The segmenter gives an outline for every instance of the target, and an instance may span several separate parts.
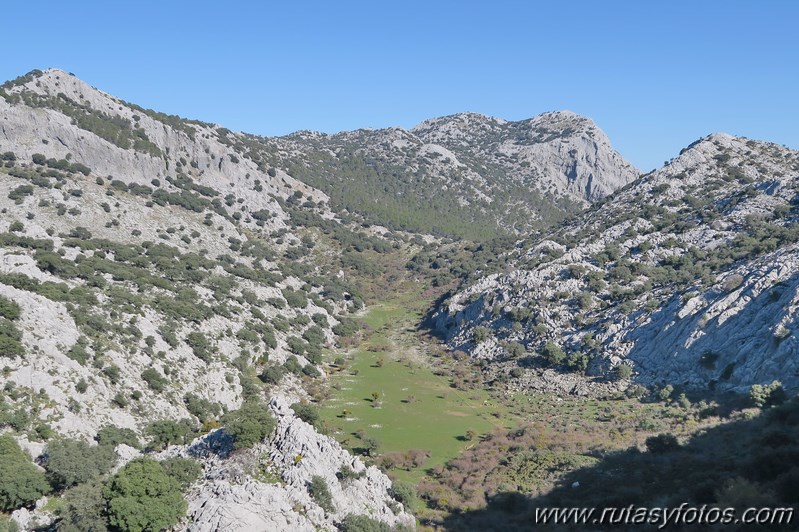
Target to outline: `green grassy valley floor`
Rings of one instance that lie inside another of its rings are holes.
[[[497,428],[510,429],[514,424],[504,406],[492,400],[488,392],[481,390],[457,390],[451,387],[449,378],[435,373],[428,363],[431,354],[423,351],[429,346],[418,343],[414,326],[421,318],[421,311],[395,303],[371,307],[363,319],[374,332],[350,354],[347,368],[333,375],[334,397],[323,404],[322,416],[339,440],[357,453],[364,448],[363,437],[375,438],[380,444],[379,453],[399,453],[416,449],[430,454],[423,464],[410,470],[395,470],[394,475],[399,479],[416,483],[422,479],[425,469],[444,464],[474,442],[468,440],[467,431],[482,434]],[[376,402],[372,393],[379,394]]]
[[[413,503],[413,512],[425,523],[435,522],[454,512],[483,507],[491,493],[510,490],[532,497],[548,493],[567,473],[595,464],[602,454],[643,444],[649,435],[668,431],[682,437],[721,421],[712,415],[699,415],[699,407],[671,402],[644,402],[622,396],[611,398],[563,398],[537,394],[506,394],[501,386],[455,386],[453,376],[456,371],[481,372],[468,359],[457,360],[417,327],[431,300],[420,297],[417,287],[408,288],[389,300],[370,306],[360,318],[366,328],[354,345],[331,354],[340,361],[330,377],[328,398],[321,403],[320,416],[328,432],[354,453],[373,460],[395,480],[413,485],[421,497]]]

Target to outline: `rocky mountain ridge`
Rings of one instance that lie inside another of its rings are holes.
[[[794,315],[799,296],[796,274],[799,232],[796,228],[799,164],[799,153],[777,145],[715,133],[692,144],[667,165],[616,192],[603,203],[542,238],[519,242],[511,252],[508,273],[489,276],[458,292],[440,308],[436,321],[452,347],[498,362],[500,376],[513,374],[514,387],[539,389],[560,393],[590,393],[625,386],[631,376],[638,384],[746,392],[751,385],[779,380],[791,392],[799,388],[799,364]],[[614,370],[624,364],[632,372]]]
[[[4,91],[9,101],[26,103],[25,108],[6,106],[2,133],[9,142],[12,136],[22,158],[37,153],[58,158],[70,152],[99,174],[120,175],[142,184],[182,172],[206,187],[224,184],[254,208],[268,208],[279,214],[268,195],[288,197],[297,189],[316,202],[331,202],[337,211],[365,216],[368,221],[396,229],[443,235],[486,238],[503,233],[519,233],[545,226],[596,201],[635,178],[639,172],[613,149],[608,138],[591,120],[567,111],[547,113],[515,123],[470,112],[428,120],[408,131],[398,128],[344,132],[332,135],[304,131],[276,139],[238,133],[207,123],[186,120],[143,109],[98,91],[66,72],[53,69],[6,83]],[[71,125],[79,125],[79,131],[93,128],[105,142],[83,144]],[[254,183],[267,194],[253,194],[249,179]],[[41,145],[51,137],[58,142]]]
[[[19,441],[44,464],[48,446],[36,443],[61,436],[89,442],[103,429],[126,431],[141,442],[165,437],[170,452],[191,456],[202,464],[202,474],[189,495],[189,519],[181,526],[191,530],[266,528],[290,530],[332,529],[349,514],[366,515],[387,524],[412,526],[413,518],[393,499],[389,479],[373,467],[368,470],[333,441],[298,419],[287,406],[310,398],[308,390],[318,389],[328,370],[320,351],[336,342],[335,328],[362,304],[342,276],[353,267],[344,256],[401,244],[393,235],[379,237],[338,221],[327,206],[328,196],[243,151],[244,136],[219,127],[145,110],[97,90],[61,70],[47,70],[4,84],[0,93],[0,292],[5,308],[2,320],[3,371],[0,377],[0,430],[21,435]],[[194,456],[192,449],[223,431],[216,427],[244,404],[271,400],[278,427],[258,448],[223,459],[216,454]],[[259,465],[234,482],[223,471],[259,451],[274,465],[267,480],[261,477]],[[310,474],[319,475],[331,491],[336,511],[323,510],[311,497]],[[21,508],[15,517],[26,526],[53,520],[44,503],[33,513]],[[344,464],[355,468],[366,476],[341,488],[335,475]],[[242,513],[230,515],[219,501],[236,502]],[[129,459],[139,454],[118,448]],[[301,464],[290,467],[302,452]]]
[[[117,177],[125,182],[148,186],[153,179],[176,178],[179,173],[185,174],[200,185],[218,188],[246,200],[246,207],[253,210],[266,209],[277,214],[271,224],[278,229],[286,216],[270,194],[286,198],[298,190],[315,201],[328,201],[325,195],[297,181],[278,169],[268,172],[232,149],[229,130],[198,121],[188,121],[142,109],[91,87],[77,77],[56,68],[9,82],[4,90],[5,98],[0,98],[1,133],[4,145],[13,147],[19,160],[29,160],[35,153],[61,160],[69,154],[101,176]],[[263,190],[252,190],[260,185]]]

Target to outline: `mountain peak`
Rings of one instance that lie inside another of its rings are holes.
[[[555,111],[548,111],[540,114],[535,118],[541,118],[563,120],[572,120],[576,119],[587,120],[591,121],[589,118],[572,111],[568,110],[557,110]]]
[[[8,81],[4,84],[4,88],[9,89],[13,92],[28,90],[40,93],[43,91],[50,92],[63,84],[72,85],[79,85],[88,89],[92,88],[73,74],[57,68],[50,68],[43,70],[35,69],[13,80]]]
[[[68,77],[80,79],[72,73],[66,71],[62,69],[56,68],[49,68],[42,71],[38,77],[42,79],[54,78],[58,79],[64,77]]]
[[[515,121],[510,121],[477,113],[469,112],[460,113],[426,120],[414,127],[411,132],[432,141],[445,141],[472,136],[477,132],[494,134],[504,128],[515,130],[531,129],[541,133],[546,132],[542,139],[550,139],[553,133],[559,136],[566,136],[576,133],[584,133],[593,138],[600,138],[606,145],[611,145],[606,136],[591,119],[568,110],[546,112],[531,118]]]
[[[484,160],[494,160],[494,165],[504,166],[508,176],[515,181],[560,195],[565,193],[571,199],[581,202],[597,200],[636,178],[639,172],[615,151],[605,133],[590,119],[568,110],[548,112],[526,120],[508,121],[474,113],[464,113],[428,120],[415,127],[412,132],[424,142],[443,146],[457,154],[461,160],[473,158],[478,152]]]
[[[411,132],[417,135],[429,135],[434,132],[438,132],[441,134],[457,137],[467,135],[472,131],[482,128],[490,128],[505,125],[507,121],[482,114],[473,112],[464,112],[425,120],[411,129]]]
[[[542,113],[530,119],[521,121],[523,122],[556,124],[560,125],[568,123],[568,124],[579,125],[587,129],[599,129],[595,122],[590,118],[568,110],[562,110],[558,111],[551,111]]]
[[[769,142],[759,141],[737,136],[722,132],[714,132],[693,142],[679,152],[679,156],[670,161],[667,167],[662,168],[659,172],[663,172],[681,166],[687,168],[693,166],[709,164],[713,166],[723,165],[731,158],[736,158],[742,160],[751,158],[752,152],[763,150],[768,151],[774,149],[781,150],[785,148]]]

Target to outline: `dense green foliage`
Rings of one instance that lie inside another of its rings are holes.
[[[15,358],[24,355],[24,348],[21,342],[22,338],[22,334],[13,322],[20,317],[21,310],[18,304],[12,300],[0,295],[0,358]]]
[[[193,331],[187,335],[185,342],[191,347],[194,354],[196,356],[200,359],[207,362],[211,360],[212,355],[211,350],[211,346],[206,337],[201,332]]]
[[[309,424],[316,426],[319,421],[319,412],[317,407],[309,403],[297,403],[291,406],[292,409],[299,418]]]
[[[377,520],[368,516],[362,515],[348,514],[340,525],[341,532],[392,532],[392,527],[385,523]]]
[[[45,464],[50,482],[58,489],[68,488],[77,484],[85,483],[102,475],[109,471],[116,461],[116,456],[112,447],[107,445],[92,446],[83,441],[67,439],[56,439],[48,443],[46,454],[47,458]]]
[[[21,507],[30,505],[50,490],[44,474],[30,460],[11,436],[1,434],[0,439],[0,511],[10,511]]]
[[[99,481],[92,481],[72,488],[65,492],[62,498],[63,506],[59,512],[60,519],[57,523],[56,528],[59,532],[105,532],[109,529],[106,513],[106,501],[103,495],[103,484]]]
[[[750,398],[754,406],[761,408],[764,407],[777,405],[781,404],[785,401],[787,396],[780,382],[775,380],[771,384],[765,385],[756,384],[751,387],[750,394]]]
[[[562,349],[558,345],[553,342],[547,342],[544,346],[542,350],[543,355],[550,363],[554,364],[558,364],[562,363],[566,359],[566,355]]]
[[[22,338],[22,334],[13,322],[5,318],[0,318],[0,358],[15,358],[24,355],[24,348],[21,342]]]
[[[157,392],[163,391],[169,382],[169,380],[163,376],[155,368],[148,368],[141,373],[141,377],[151,389]]]
[[[15,521],[12,520],[7,516],[3,514],[0,514],[0,532],[20,532],[19,528]],[[0,93],[2,93],[2,89],[0,89]]]
[[[185,419],[178,421],[167,419],[150,423],[145,431],[152,437],[149,446],[155,449],[161,449],[169,445],[178,445],[187,443],[193,435],[194,429],[194,424],[191,420]]]
[[[216,418],[221,411],[221,405],[193,394],[186,394],[184,397],[184,403],[188,411],[197,418],[201,422],[206,422]]]
[[[294,308],[301,309],[306,307],[308,303],[307,297],[303,293],[299,291],[294,290],[290,288],[282,289],[282,294],[287,303],[288,307]]]
[[[104,490],[104,495],[107,501],[108,521],[112,528],[133,532],[156,531],[168,529],[184,516],[188,506],[182,496],[179,482],[168,475],[157,461],[147,458],[132,460],[110,480]]]
[[[412,508],[413,505],[417,498],[417,494],[415,486],[409,483],[397,480],[392,482],[392,493],[394,498],[408,509]]]
[[[136,448],[140,448],[141,444],[136,434],[132,429],[120,427],[113,425],[108,425],[99,429],[95,438],[99,445],[104,446],[115,447],[120,444],[124,444]]]
[[[18,304],[12,300],[4,296],[0,296],[0,316],[9,320],[15,320],[20,317],[21,310]]]
[[[244,403],[239,410],[230,412],[223,417],[222,421],[226,432],[232,436],[234,440],[233,445],[235,449],[249,448],[265,439],[273,430],[276,424],[274,417],[265,404],[255,399]]]
[[[177,481],[180,485],[182,489],[185,489],[198,479],[202,471],[202,466],[195,460],[189,458],[177,457],[170,457],[160,462],[166,474]]]
[[[360,214],[370,223],[383,225],[396,230],[459,237],[475,240],[487,240],[505,232],[511,227],[531,229],[562,219],[565,212],[575,211],[575,205],[565,200],[541,193],[533,187],[514,182],[508,174],[509,169],[498,166],[483,167],[481,161],[474,165],[489,181],[497,184],[492,191],[492,201],[488,201],[475,194],[467,205],[460,200],[471,195],[472,184],[458,171],[451,178],[453,182],[449,187],[441,187],[444,176],[438,174],[431,157],[411,150],[409,155],[415,161],[418,156],[421,163],[416,170],[393,161],[389,157],[371,156],[358,149],[357,143],[345,141],[339,145],[335,139],[328,146],[324,142],[317,148],[306,148],[309,157],[302,161],[285,161],[289,174],[329,194],[331,198],[331,207],[336,210]],[[544,222],[537,222],[530,212],[531,205]],[[336,156],[328,150],[339,151]]]

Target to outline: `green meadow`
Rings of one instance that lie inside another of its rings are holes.
[[[423,477],[425,469],[442,464],[456,456],[465,448],[475,443],[476,435],[487,433],[498,427],[506,427],[507,419],[503,406],[493,402],[487,392],[482,390],[463,391],[451,387],[449,378],[435,373],[427,362],[431,356],[423,351],[427,346],[416,337],[414,328],[422,316],[419,304],[411,306],[399,302],[372,307],[362,318],[370,329],[362,343],[349,354],[346,368],[331,375],[333,396],[323,403],[321,415],[336,438],[356,453],[364,453],[364,438],[374,438],[380,443],[378,453],[399,453],[412,450],[426,451],[429,455],[422,466],[410,470],[394,469],[396,478],[415,483]],[[501,421],[494,414],[505,420]]]

